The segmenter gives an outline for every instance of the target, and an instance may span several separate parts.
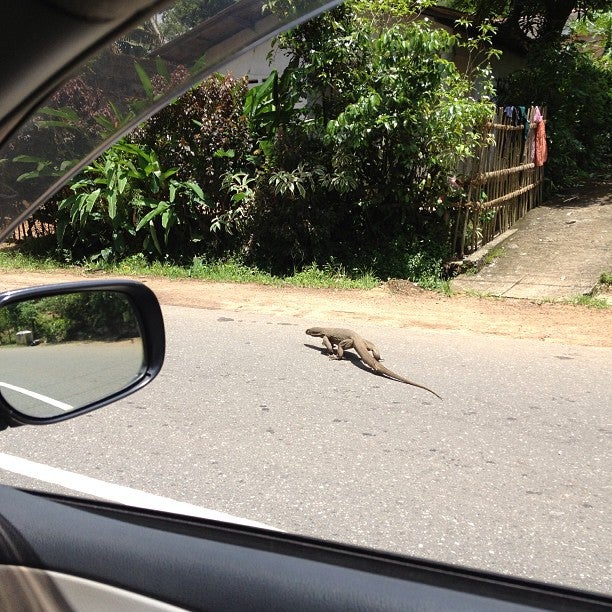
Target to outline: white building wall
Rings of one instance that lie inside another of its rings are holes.
[[[256,84],[265,80],[274,68],[281,74],[288,65],[288,58],[280,52],[275,51],[272,67],[267,59],[272,47],[269,41],[258,46],[251,51],[246,53],[225,65],[220,71],[225,74],[230,74],[236,78],[240,78],[246,75],[249,77],[249,83]]]

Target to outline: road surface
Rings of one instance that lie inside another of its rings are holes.
[[[22,428],[2,433],[2,451],[45,464],[269,524],[289,531],[607,592],[611,591],[609,557],[612,542],[610,512],[610,388],[612,353],[610,349],[437,330],[398,329],[361,322],[358,332],[378,344],[387,367],[436,390],[445,401],[419,389],[374,375],[354,360],[332,361],[323,356],[318,340],[304,335],[306,327],[328,322],[300,317],[165,306],[168,339],[167,358],[161,376],[145,390],[114,405],[63,424],[41,428]],[[0,472],[5,483],[67,492],[37,480]]]

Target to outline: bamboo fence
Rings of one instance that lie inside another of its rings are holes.
[[[56,227],[55,223],[43,223],[32,219],[28,219],[21,225],[16,228],[13,234],[13,240],[17,242],[30,238],[39,238],[43,236],[53,235],[56,231]]]
[[[456,208],[456,213],[453,248],[459,258],[473,252],[507,230],[532,208],[541,204],[544,175],[543,166],[536,166],[533,161],[533,147],[535,132],[533,118],[537,107],[527,108],[527,118],[530,124],[527,128],[521,123],[513,125],[511,119],[505,116],[504,109],[500,107],[488,128],[493,137],[492,143],[482,147],[478,157],[468,160],[459,170],[458,174],[464,175],[465,198]],[[542,116],[546,119],[546,109],[541,109]]]

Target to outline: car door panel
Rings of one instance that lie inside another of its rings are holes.
[[[36,568],[83,579],[188,609],[230,610],[287,609],[467,610],[580,609],[601,609],[603,598],[445,566],[277,533],[191,518],[110,506],[101,503],[61,498],[57,501],[40,495],[0,486],[1,530],[0,565]]]

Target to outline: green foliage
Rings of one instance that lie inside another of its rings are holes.
[[[140,253],[116,262],[105,262],[100,259],[74,269],[80,274],[87,272],[101,272],[118,276],[161,277],[175,279],[188,278],[222,282],[255,283],[266,285],[283,286],[320,287],[350,289],[368,289],[380,285],[380,280],[370,270],[357,268],[348,270],[342,265],[333,262],[320,266],[313,264],[283,276],[275,276],[246,263],[239,257],[216,258],[210,260],[200,257],[194,257],[192,261],[183,265],[179,265],[157,261],[149,261]],[[58,263],[13,252],[0,251],[0,264],[4,269],[35,271],[43,270],[50,271],[59,269]],[[67,270],[65,263],[60,269]]]
[[[176,180],[183,184],[197,184],[205,195],[206,207],[199,206],[195,211],[191,209],[191,202],[180,199],[187,215],[194,215],[186,218],[182,222],[196,226],[185,239],[199,241],[199,249],[187,249],[184,255],[188,257],[203,252],[220,254],[233,244],[219,229],[232,229],[232,220],[240,218],[242,211],[233,210],[241,202],[228,187],[226,177],[240,170],[253,145],[250,134],[248,118],[243,111],[247,94],[246,79],[237,80],[232,77],[216,74],[189,91],[144,123],[130,138],[134,142],[144,146],[155,153],[162,168],[176,168]],[[211,235],[211,229],[216,233]]]
[[[438,196],[446,191],[448,177],[453,174],[459,160],[468,157],[482,141],[478,128],[491,116],[492,106],[486,102],[478,102],[470,97],[470,82],[459,75],[453,63],[441,57],[456,41],[443,30],[432,30],[424,22],[415,22],[409,26],[391,28],[374,41],[367,72],[372,76],[365,82],[359,98],[328,124],[326,137],[334,149],[333,163],[336,170],[343,171],[362,185],[360,197],[367,197],[366,205],[378,209],[378,214],[393,215],[400,225],[419,223],[424,209],[437,210]]]
[[[296,122],[301,116],[307,118],[308,123],[304,128],[311,131],[324,129],[327,121],[336,117],[348,103],[354,102],[358,90],[365,75],[364,64],[371,42],[370,34],[367,28],[356,27],[355,15],[348,3],[344,3],[333,10],[303,24],[294,30],[284,34],[277,39],[277,46],[290,56],[290,65],[283,75],[284,96],[291,92],[298,92],[305,104],[306,112],[296,115]]]
[[[539,49],[538,53],[529,56],[526,68],[511,75],[500,91],[500,103],[534,102],[548,107],[547,136],[549,140],[549,152],[546,175],[554,188],[570,186],[594,173],[609,171],[612,142],[610,111],[612,107],[612,66],[586,52],[582,51],[573,43],[568,42],[543,49]]]
[[[165,40],[170,40],[175,37],[182,35],[187,31],[206,19],[216,14],[237,0],[177,0],[168,10],[164,11],[163,17],[157,25]]]
[[[592,50],[597,54],[601,52],[603,62],[609,65],[612,60],[612,10],[605,11],[596,11],[590,14],[585,15],[571,24],[571,30],[573,34],[584,38],[582,41],[578,40],[576,42],[586,51]]]
[[[363,272],[357,268],[353,269],[351,274],[348,274],[344,266],[332,260],[320,267],[314,263],[304,267],[300,271],[296,271],[292,276],[285,278],[286,283],[294,286],[307,287],[348,289],[351,288],[373,288],[379,285],[380,281],[375,275],[370,272]]]
[[[197,218],[199,209],[206,208],[205,196],[200,187],[192,181],[178,181],[175,177],[177,169],[163,169],[155,153],[142,146],[121,141],[85,170],[81,178],[70,185],[72,194],[57,203],[57,245],[60,252],[72,259],[84,257],[101,258],[105,261],[124,257],[135,252],[141,252],[150,258],[170,255],[176,240],[194,240],[196,236],[194,228],[188,221],[192,218]]]
[[[608,301],[604,298],[599,297],[590,295],[580,295],[569,299],[568,302],[575,305],[580,306],[584,306],[589,308],[598,309],[604,310],[610,308]]]
[[[404,274],[421,272],[404,264],[415,244],[429,245],[439,239],[448,242],[444,203],[449,190],[448,177],[453,175],[458,161],[470,155],[482,141],[480,127],[492,114],[486,71],[488,55],[476,62],[468,78],[459,74],[453,63],[445,58],[453,46],[469,43],[425,23],[410,20],[387,28],[364,3],[347,3],[279,38],[279,46],[290,55],[290,63],[275,91],[276,108],[284,108],[282,118],[265,137],[265,156],[254,174],[254,197],[245,224],[250,233],[246,254],[259,264],[281,271],[290,267],[299,268],[313,261],[323,264],[333,258],[347,266],[370,266],[373,251],[377,254],[371,268],[382,275],[391,267]],[[490,42],[491,29],[483,26],[479,43]],[[408,15],[412,9],[399,1],[396,7]],[[389,260],[402,261],[400,265],[387,266]],[[476,80],[482,84],[480,93],[475,93]],[[303,96],[298,106],[296,92]]]
[[[398,24],[412,21],[426,9],[437,4],[436,0],[378,0],[374,3],[369,0],[352,0],[351,5],[357,20],[378,33]]]
[[[454,0],[451,5],[472,15],[477,23],[493,19],[500,24],[500,35],[515,48],[534,51],[539,47],[557,43],[562,39],[565,28],[571,15],[576,9],[580,10],[583,17],[587,17],[598,11],[609,10],[609,0],[582,0],[578,2],[573,0]]]
[[[491,113],[488,65],[492,29],[483,24],[477,39],[453,36],[413,17],[429,2],[396,0],[375,4],[352,0],[278,38],[278,49],[290,56],[290,64],[281,77],[273,72],[265,82],[249,90],[245,81],[215,75],[168,106],[87,169],[59,201],[59,249],[70,259],[86,257],[110,262],[142,252],[147,259],[184,262],[199,258],[223,258],[238,253],[242,261],[279,275],[304,269],[316,274],[332,261],[344,270],[367,270],[378,276],[402,276],[432,284],[439,282],[444,255],[435,245],[449,243],[447,204],[450,188],[448,178],[454,174],[458,161],[470,155],[481,142],[481,126]],[[140,66],[136,67],[146,97],[152,97],[169,80],[161,66],[153,78]],[[469,75],[461,75],[447,57],[456,46],[464,46],[471,60]],[[194,3],[184,0],[159,28],[163,36],[180,31],[181,11]],[[268,2],[270,11],[291,11],[291,1]],[[50,171],[42,160],[30,160],[39,174]]]
[[[280,81],[277,71],[273,70],[267,79],[262,83],[251,88],[246,95],[244,100],[243,113],[249,124],[249,129],[261,139],[273,138],[274,131],[284,123],[291,119],[293,108],[283,108],[283,102],[280,98],[279,85]]]
[[[225,186],[225,177],[250,149],[250,138],[242,112],[247,83],[232,78],[215,75],[177,100],[86,168],[79,177],[35,215],[41,221],[55,220],[57,224],[57,251],[62,259],[69,261],[88,259],[118,260],[139,251],[150,259],[186,260],[203,253],[223,254],[230,244],[225,233],[216,230],[229,227],[241,215],[240,196]],[[59,171],[50,162],[30,156],[17,156],[14,161],[34,168],[21,174],[18,180],[33,180]],[[159,75],[151,80],[142,69],[138,71],[145,93],[154,96],[159,87],[164,87],[165,79]],[[53,116],[66,129],[72,130],[71,117],[57,110]],[[106,118],[100,114],[98,125],[103,130]]]
[[[134,142],[145,145],[156,152],[162,166],[177,168],[177,177],[183,180],[196,180],[212,198],[219,191],[224,173],[234,168],[251,146],[247,118],[243,113],[244,100],[247,92],[246,80],[217,74],[210,77],[161,110],[138,128],[130,138]],[[218,152],[231,152],[228,156]],[[221,200],[218,206],[224,206]]]
[[[89,340],[115,340],[120,338],[139,337],[138,324],[131,306],[126,296],[110,291],[82,292],[31,300],[8,306],[0,310],[0,341],[4,344],[15,344],[17,331],[30,330],[35,338],[50,342],[84,341]]]

